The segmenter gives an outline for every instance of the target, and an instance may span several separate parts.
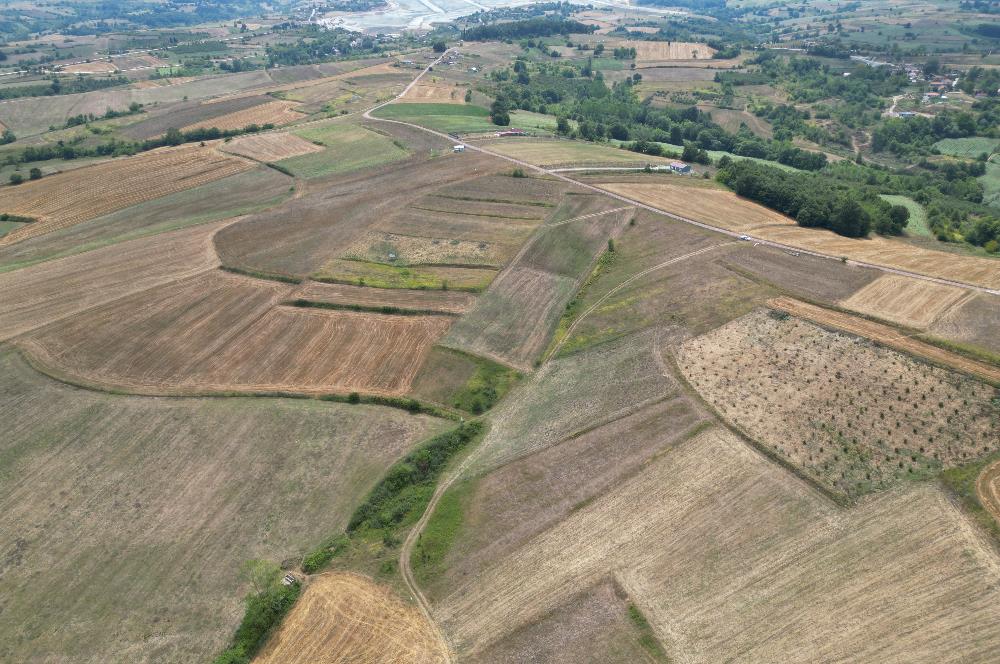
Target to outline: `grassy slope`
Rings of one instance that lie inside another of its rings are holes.
[[[402,120],[418,124],[440,131],[455,133],[466,132],[487,131],[498,128],[489,121],[489,111],[482,107],[470,105],[423,103],[390,104],[377,110],[374,115],[381,118]]]
[[[163,399],[108,395],[71,388],[41,377],[10,351],[0,355],[0,413],[6,433],[0,440],[0,527],[17,553],[4,559],[0,584],[4,618],[0,626],[0,659],[19,662],[34,659],[109,661],[121,658],[158,662],[204,661],[220,649],[242,613],[239,565],[250,557],[280,561],[296,557],[328,531],[343,526],[350,512],[390,464],[415,441],[440,429],[439,421],[379,407],[281,399]]]
[[[909,197],[898,195],[882,195],[881,198],[894,205],[900,205],[904,207],[909,211],[910,217],[905,230],[909,233],[918,236],[932,238],[934,236],[928,224],[927,216],[924,207]]]
[[[357,125],[339,124],[331,124],[325,126],[306,129],[294,133],[308,140],[325,145],[328,149],[283,160],[279,163],[297,176],[311,178],[369,168],[405,158],[408,154],[407,150],[388,137]]]

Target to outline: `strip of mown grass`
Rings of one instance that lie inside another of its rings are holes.
[[[489,109],[473,105],[420,103],[403,103],[384,106],[373,113],[376,117],[409,122],[447,133],[458,133],[488,131],[498,128],[489,121]]]
[[[934,235],[929,226],[926,212],[921,205],[909,197],[898,195],[881,195],[880,197],[893,205],[899,205],[905,207],[908,211],[910,216],[905,230],[909,233],[917,236],[934,238]]]
[[[401,544],[405,531],[419,519],[433,495],[440,474],[455,456],[484,433],[485,425],[481,420],[472,420],[431,438],[393,465],[351,517],[344,532],[328,538],[318,548],[304,556],[301,567],[305,573],[314,573],[325,567],[337,558],[354,567],[361,567],[377,575],[391,575],[396,571],[395,549]]]
[[[410,154],[402,144],[384,135],[361,126],[341,123],[309,128],[294,132],[298,136],[325,146],[325,150],[288,158],[269,166],[299,177],[312,178],[374,167],[406,158]]]
[[[976,481],[983,469],[1000,458],[1000,453],[995,453],[977,462],[943,470],[940,475],[941,479],[945,486],[958,497],[963,506],[976,522],[988,533],[992,536],[995,545],[1000,547],[1000,524],[985,510],[976,493]]]
[[[414,575],[420,585],[425,585],[430,581],[438,577],[445,571],[444,560],[461,533],[464,520],[464,504],[475,488],[474,482],[466,480],[449,488],[441,497],[433,514],[426,524],[412,552],[410,560]]]
[[[661,645],[657,639],[648,621],[636,605],[630,603],[628,609],[629,620],[638,632],[638,641],[640,645],[655,661],[662,662],[668,662],[669,658]]]

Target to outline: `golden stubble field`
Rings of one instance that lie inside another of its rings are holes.
[[[0,212],[33,218],[37,220],[0,238],[0,247],[82,222],[123,208],[230,176],[257,167],[252,161],[220,153],[214,147],[193,145],[174,148],[163,148],[132,157],[113,160],[51,176],[15,187],[5,187],[0,193]]]
[[[17,342],[36,363],[53,373],[89,385],[149,394],[184,394],[236,392],[344,393],[354,391],[391,395],[405,394],[431,346],[447,330],[453,319],[446,316],[400,315],[280,306],[292,294],[292,285],[242,277],[217,270],[110,302],[36,331]]]
[[[290,133],[280,132],[269,132],[267,133],[255,134],[238,137],[220,147],[222,151],[242,156],[267,163],[324,150],[323,146],[317,144]]]
[[[974,295],[970,292],[957,287],[890,274],[886,274],[840,302],[841,306],[866,314],[910,327],[926,329],[952,308],[958,307]]]
[[[830,491],[853,498],[913,478],[931,476],[941,469],[969,462],[996,450],[1000,439],[1000,410],[996,405],[997,390],[979,381],[924,363],[863,338],[830,331],[780,312],[758,310],[683,345],[677,363],[691,385],[729,421]]]
[[[367,577],[350,573],[325,573],[310,579],[301,597],[262,651],[254,661],[258,664],[396,664],[444,664],[447,660],[447,647],[417,608],[397,598],[392,589],[379,585]]]
[[[928,484],[914,485],[867,499],[853,509],[839,509],[793,475],[759,455],[729,433],[716,428],[661,455],[619,486],[583,505],[566,518],[458,587],[435,605],[435,612],[457,652],[472,659],[507,635],[536,623],[577,593],[611,575],[645,615],[670,657],[693,663],[726,661],[761,662],[870,661],[901,662],[990,662],[1000,644],[994,608],[1000,599],[1000,559],[938,487]]]
[[[730,230],[747,233],[754,237],[781,243],[789,246],[876,265],[883,265],[924,275],[992,288],[1000,288],[1000,261],[982,257],[960,255],[918,247],[900,240],[874,235],[867,239],[848,238],[823,229],[799,227],[793,220],[728,192],[711,193],[702,187],[680,188],[672,185],[619,183],[610,182],[598,186],[675,214]]]

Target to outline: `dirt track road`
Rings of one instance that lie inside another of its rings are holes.
[[[976,491],[978,499],[982,505],[1000,525],[1000,460],[997,460],[982,470],[976,481]]]
[[[830,260],[842,260],[841,256],[836,256],[760,238],[748,236],[740,232],[727,230],[685,217],[572,178],[561,173],[559,169],[549,169],[494,152],[484,147],[464,143],[466,149],[490,155],[516,165],[610,197],[632,206],[648,210],[688,224],[735,238],[745,237],[757,244]],[[845,260],[846,264],[864,267],[947,285],[958,286],[993,295],[1000,295],[1000,289],[988,288],[955,280],[939,278],[877,264],[853,260]],[[426,68],[396,97],[373,107],[362,113],[365,119],[408,126],[431,134],[453,143],[456,139],[454,136],[404,121],[373,117],[371,113],[382,107],[393,103],[408,92],[432,67],[440,62],[449,51],[448,50]]]

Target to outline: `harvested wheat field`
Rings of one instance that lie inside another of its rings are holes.
[[[972,293],[960,288],[893,274],[886,274],[840,302],[841,306],[869,315],[910,327],[925,329],[935,322],[940,316],[966,299],[972,297]]]
[[[222,130],[232,130],[241,129],[252,124],[261,125],[265,124],[282,125],[291,123],[306,117],[301,113],[296,111],[298,104],[294,102],[276,100],[224,115],[183,127],[182,131],[204,128],[216,128]]]
[[[350,307],[355,306],[376,308],[387,307],[407,310],[432,311],[457,315],[466,312],[475,302],[476,296],[470,293],[451,290],[414,290],[371,288],[345,284],[324,283],[308,280],[290,295],[294,299],[310,302]]]
[[[982,505],[1000,525],[1000,461],[996,461],[984,468],[976,480],[976,495]]]
[[[596,185],[602,188],[672,213],[733,231],[750,233],[755,237],[836,257],[843,257],[866,263],[891,267],[929,276],[993,288],[1000,288],[1000,260],[960,255],[921,248],[899,240],[876,236],[864,239],[849,238],[821,229],[800,227],[791,219],[726,191],[698,188],[611,182]],[[665,186],[672,188],[664,193]]]
[[[336,664],[353,662],[393,664],[397,663],[430,664],[448,662],[447,648],[433,627],[416,607],[405,603],[395,596],[392,590],[360,575],[348,573],[328,573],[310,579],[303,594],[261,653],[253,660],[258,664]]]
[[[158,285],[179,280],[215,268],[219,263],[211,244],[214,233],[232,221],[226,220],[130,241],[0,274],[0,290],[4,295],[0,300],[0,341],[85,310]]]
[[[960,342],[979,346],[993,353],[1000,355],[1000,335],[996,334],[1000,327],[1000,296],[980,293],[946,312],[931,327],[931,333]]]
[[[665,164],[672,160],[665,158],[640,154],[613,147],[580,141],[521,139],[514,138],[488,141],[482,144],[485,149],[535,165],[551,167],[622,166],[641,168],[648,164]]]
[[[996,450],[1000,439],[1000,409],[994,401],[997,389],[961,375],[921,362],[863,338],[830,331],[806,321],[758,310],[683,345],[677,362],[690,383],[725,418],[819,484],[836,493],[853,498],[904,480],[935,475],[940,469],[966,463]]]
[[[445,428],[440,420],[382,407],[330,403],[304,399],[160,398],[113,395],[70,387],[39,375],[13,352],[0,352],[0,415],[5,433],[0,438],[0,533],[4,533],[0,580],[0,659],[12,662],[152,662],[171,664],[211,661],[226,645],[243,616],[248,584],[241,579],[240,567],[247,559],[296,560],[332,529],[339,528],[387,468],[418,441]]]
[[[412,87],[398,102],[405,103],[445,103],[464,104],[466,88],[442,82],[425,83],[421,83]]]
[[[578,593],[611,576],[643,614],[671,660],[698,663],[729,661],[754,662],[876,661],[885,662],[990,662],[1000,645],[995,608],[1000,599],[1000,559],[937,486],[921,483],[869,499],[851,511],[838,509],[791,474],[754,452],[727,431],[711,430],[655,458],[640,471],[605,494],[582,504],[568,517],[455,588],[435,606],[435,614],[456,651],[472,660],[509,634],[533,625]],[[531,652],[519,654],[517,661],[531,661]]]
[[[659,209],[728,230],[742,232],[766,225],[795,225],[794,220],[769,209],[741,198],[729,191],[706,187],[694,187],[663,183],[652,184],[632,183],[604,183],[597,185],[603,189],[648,204]]]
[[[789,298],[782,297],[769,301],[770,306],[825,326],[830,326],[860,336],[925,359],[996,383],[1000,383],[1000,367],[980,362],[919,341],[888,326],[840,312],[827,309]]]
[[[0,247],[70,226],[136,204],[227,177],[257,167],[252,161],[223,154],[211,147],[185,146],[155,150],[138,156],[110,161],[50,176],[41,180],[0,190],[0,212],[38,219],[0,238]]]
[[[431,346],[451,324],[450,317],[394,315],[275,306],[288,298],[293,286],[215,271],[128,297],[51,325],[18,342],[33,360],[50,372],[88,384],[153,394],[283,391],[309,393],[358,391],[394,395],[405,393]]]
[[[275,162],[285,159],[310,153],[322,151],[323,147],[293,134],[281,132],[269,132],[260,134],[244,135],[224,144],[219,148],[223,151],[266,163]]]
[[[118,67],[111,62],[103,60],[84,62],[71,64],[59,67],[59,71],[63,73],[82,74],[94,74],[113,73],[118,71]]]
[[[636,60],[637,64],[653,61],[680,60],[710,60],[717,50],[703,43],[651,41],[627,41],[620,45],[636,49]]]
[[[792,226],[782,227],[772,226],[754,230],[754,236],[792,246],[876,265],[882,265],[934,277],[996,289],[1000,287],[1000,260],[924,249],[899,240],[876,236],[866,239],[847,238],[825,230]]]

